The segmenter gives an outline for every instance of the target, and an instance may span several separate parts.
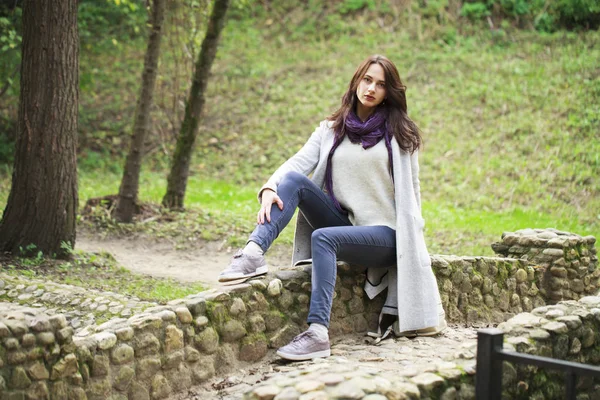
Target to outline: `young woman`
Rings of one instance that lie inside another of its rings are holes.
[[[260,209],[257,216],[257,225],[244,249],[235,254],[230,266],[219,275],[220,282],[254,276],[267,272],[264,255],[299,206],[292,264],[312,258],[312,290],[308,319],[309,328],[277,352],[283,359],[302,360],[331,355],[328,332],[336,275],[336,261],[341,260],[368,268],[365,290],[371,299],[387,287],[388,295],[380,320],[396,320],[395,333],[419,332],[423,334],[436,334],[446,326],[437,285],[423,237],[424,222],[421,216],[417,153],[422,141],[419,130],[407,113],[405,90],[395,65],[384,56],[375,55],[362,62],[356,71],[337,111],[317,128],[302,149],[278,168],[259,192]]]

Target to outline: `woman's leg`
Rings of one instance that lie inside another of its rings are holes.
[[[283,177],[277,189],[277,193],[283,202],[283,210],[279,209],[274,203],[271,210],[271,222],[266,222],[257,226],[249,237],[249,241],[256,242],[265,253],[273,242],[287,225],[293,216],[296,208],[300,209],[310,224],[315,228],[334,226],[347,226],[351,224],[347,216],[339,212],[329,197],[306,176],[295,172],[290,172]]]
[[[332,303],[337,271],[336,260],[342,260],[357,265],[368,267],[388,267],[396,264],[396,231],[386,226],[350,226],[346,227],[331,227],[318,229],[313,232],[312,239],[312,255],[313,259],[312,278],[312,289],[309,313],[307,323],[318,323],[328,327],[329,326]]]
[[[278,350],[277,354],[283,358],[298,361],[321,357],[326,357],[330,355],[330,345],[326,329],[329,325],[332,302],[336,278],[336,260],[343,260],[367,267],[387,267],[396,263],[395,230],[385,226],[344,226],[342,227],[328,227],[315,230],[312,236],[312,255],[313,259],[312,278],[312,290],[309,313],[307,321],[310,325],[309,329],[297,336],[287,345]]]
[[[315,228],[330,226],[346,226],[351,224],[347,216],[338,211],[329,197],[317,186],[305,176],[298,173],[292,172],[285,175],[278,186],[278,194],[283,203],[283,211],[275,203],[271,209],[271,222],[266,222],[258,225],[249,237],[248,245],[243,250],[239,251],[234,255],[229,267],[222,271],[219,276],[219,281],[224,282],[257,276],[266,273],[268,269],[263,253],[267,251],[279,234],[291,220],[296,208],[300,208],[310,224]]]

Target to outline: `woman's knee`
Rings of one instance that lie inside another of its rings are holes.
[[[300,173],[293,171],[291,171],[284,174],[281,181],[279,184],[280,188],[283,184],[283,186],[288,185],[295,188],[302,184],[305,180],[309,179],[306,176]]]
[[[320,228],[313,231],[311,237],[311,241],[313,248],[317,247],[322,248],[326,248],[335,251],[336,246],[335,245],[335,241],[332,239],[328,228]]]

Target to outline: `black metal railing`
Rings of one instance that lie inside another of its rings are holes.
[[[565,399],[576,400],[576,383],[577,375],[600,377],[600,368],[584,364],[508,351],[503,350],[503,331],[495,328],[478,330],[476,378],[476,400],[500,400],[502,392],[502,364],[504,360],[515,363],[533,365],[545,368],[563,370],[566,374]]]

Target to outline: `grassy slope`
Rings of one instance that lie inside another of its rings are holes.
[[[600,184],[598,176],[600,171],[600,100],[600,45],[600,33],[541,35],[518,31],[499,41],[486,34],[468,38],[457,37],[451,46],[430,37],[427,30],[416,32],[408,20],[406,30],[389,34],[359,18],[354,24],[354,35],[308,36],[296,41],[263,26],[253,26],[247,22],[229,21],[213,71],[187,199],[188,206],[194,210],[192,223],[207,233],[205,237],[232,235],[235,243],[250,229],[255,206],[254,192],[272,171],[304,143],[318,122],[334,110],[357,64],[367,55],[381,52],[396,62],[407,87],[410,114],[423,130],[426,145],[421,154],[421,180],[424,216],[428,222],[427,240],[432,253],[491,254],[489,246],[503,231],[529,227],[550,227],[600,236]],[[80,174],[81,199],[117,192],[120,168],[107,164],[98,172],[85,167]],[[158,202],[163,194],[165,170],[144,171],[141,199]],[[129,79],[120,74],[102,76],[103,91],[109,92]],[[130,110],[135,93],[123,93],[115,98]],[[0,202],[7,197],[8,175],[1,181]],[[290,229],[282,239],[291,241]]]

